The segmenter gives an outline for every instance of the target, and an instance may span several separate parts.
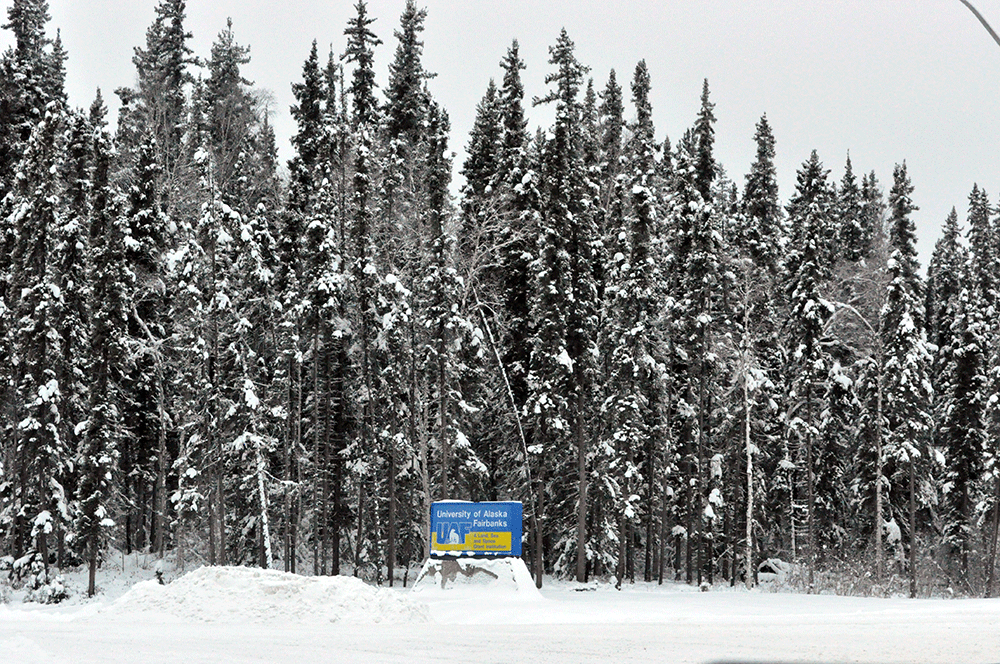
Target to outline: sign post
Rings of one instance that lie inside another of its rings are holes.
[[[472,557],[521,557],[522,521],[523,508],[521,502],[489,502],[442,501],[431,504],[430,555],[434,558],[467,556]]]

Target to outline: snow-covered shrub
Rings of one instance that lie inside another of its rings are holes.
[[[69,593],[62,575],[53,575],[46,569],[40,553],[32,553],[14,562],[14,570],[15,576],[23,580],[23,586],[27,591],[24,601],[45,604],[53,604],[61,602],[69,597]]]

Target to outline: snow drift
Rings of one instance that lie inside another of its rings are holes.
[[[427,606],[399,592],[373,587],[353,577],[306,577],[274,570],[230,567],[202,567],[165,586],[153,581],[145,581],[137,584],[110,607],[112,613],[151,612],[165,613],[181,618],[213,622],[232,622],[273,623],[282,621],[320,623],[330,622],[362,624],[383,623],[415,623],[430,622],[430,617]]]
[[[470,558],[458,558],[454,559],[427,559],[414,585],[413,592],[418,594],[431,593],[447,593],[501,595],[513,598],[535,600],[541,600],[542,596],[535,586],[532,578],[523,561],[519,558],[484,559]]]

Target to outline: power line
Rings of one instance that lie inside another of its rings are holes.
[[[1000,44],[1000,38],[979,11],[967,0],[960,0],[976,17],[993,38],[999,46]]]

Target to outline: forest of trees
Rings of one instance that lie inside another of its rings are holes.
[[[122,109],[111,127],[100,90],[88,110],[70,108],[64,88],[67,53],[49,31],[46,0],[14,0],[3,26],[17,39],[0,61],[0,568],[42,597],[59,568],[88,564],[92,575],[109,549],[173,556],[179,565],[259,565],[308,575],[349,574],[390,585],[427,556],[430,502],[441,499],[522,500],[525,508],[525,559],[540,586],[543,572],[569,578],[752,584],[761,562],[774,557],[794,564],[801,587],[816,592],[995,595],[1000,496],[1000,218],[986,191],[973,183],[963,229],[957,209],[948,216],[925,274],[916,261],[911,180],[902,161],[883,185],[873,172],[857,175],[849,158],[837,179],[814,152],[800,165],[791,197],[780,202],[774,163],[776,141],[765,115],[756,126],[756,159],[740,182],[730,179],[714,154],[716,112],[706,80],[691,128],[673,142],[656,140],[646,62],[596,85],[564,30],[549,49],[547,89],[527,97],[517,41],[498,56],[497,78],[486,83],[463,163],[453,165],[448,114],[433,97],[433,74],[422,66],[424,11],[409,0],[390,39],[358,0],[338,52],[309,51],[295,84],[293,159],[279,165],[266,94],[242,77],[251,51],[224,25],[206,58],[191,52],[183,0],[162,0],[135,56],[135,85],[116,89]],[[553,126],[529,132],[526,116],[530,104],[552,104]],[[376,49],[391,40],[388,85],[376,88]],[[454,168],[465,178],[458,197],[451,195]]]

